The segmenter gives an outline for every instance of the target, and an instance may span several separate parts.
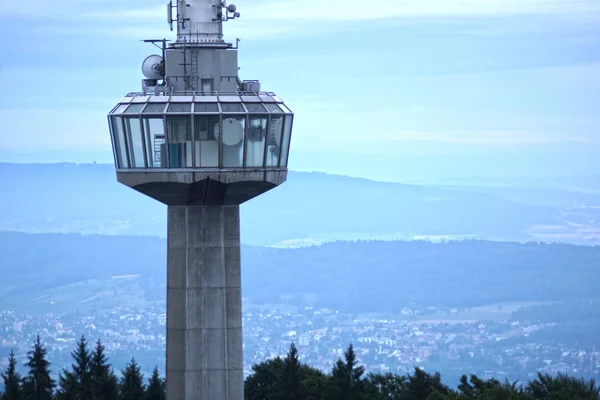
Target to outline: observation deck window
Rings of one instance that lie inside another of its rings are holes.
[[[196,115],[194,118],[194,134],[195,166],[204,167],[219,167],[219,148],[220,126],[220,115]]]
[[[115,108],[112,112],[112,114],[121,114],[127,109],[128,105],[129,104],[121,104]]]
[[[195,113],[219,113],[219,109],[217,103],[195,103],[194,110]]]
[[[284,122],[284,115],[271,115],[269,123],[266,147],[266,160],[265,167],[278,167],[281,150],[281,141],[282,133]]]
[[[280,167],[286,167],[288,162],[289,151],[291,135],[293,120],[293,115],[285,115],[285,119],[282,142],[282,149],[280,163]]]
[[[143,111],[142,113],[144,114],[157,113],[164,113],[167,103],[149,103]]]
[[[273,96],[159,96],[126,98],[109,113],[109,121],[114,146],[115,162],[120,169],[217,168],[278,168],[287,166],[293,121],[293,113],[278,99]]]
[[[123,126],[123,122],[121,117],[111,117],[111,122],[114,145],[115,152],[115,156],[118,168],[129,168],[129,164],[127,156],[127,144],[126,144]]]
[[[268,115],[251,115],[249,118],[249,123],[247,133],[246,156],[246,167],[262,167],[264,164],[264,158],[265,144],[267,133],[267,127]]]
[[[245,103],[245,106],[249,113],[266,113],[267,111],[263,105],[259,103]]]
[[[282,109],[277,106],[277,104],[273,103],[269,103],[265,104],[265,106],[270,113],[281,113],[283,112]]]
[[[233,115],[231,116],[223,117],[222,128],[222,167],[242,167],[243,165],[245,126],[246,119],[244,115]]]
[[[142,110],[144,108],[145,104],[132,104],[125,110],[125,114],[139,114]]]
[[[292,114],[293,114],[291,110],[288,108],[287,107],[285,104],[281,103],[277,105],[279,106],[278,107],[282,109],[285,113]]]
[[[191,113],[191,103],[170,103],[168,109],[167,108],[167,113]]]
[[[244,113],[246,112],[244,108],[241,103],[221,103],[221,106],[222,112],[227,113]]]
[[[140,119],[127,117],[128,118],[124,118],[126,136],[128,144],[130,167],[135,168],[145,168],[144,146],[142,136]]]
[[[167,165],[165,148],[166,144],[165,139],[164,119],[160,117],[149,117],[142,119],[144,128],[147,159],[147,164],[149,168],[166,168]]]
[[[166,116],[167,130],[167,135],[169,163],[169,168],[188,168],[192,167],[192,153],[191,116]]]

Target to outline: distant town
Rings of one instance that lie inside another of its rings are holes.
[[[244,299],[244,369],[247,376],[253,364],[284,354],[292,342],[296,343],[303,362],[322,370],[330,370],[334,361],[351,342],[354,346],[360,360],[368,371],[402,373],[411,371],[417,365],[427,370],[441,371],[449,379],[456,379],[452,374],[476,373],[480,376],[522,381],[534,377],[538,371],[552,373],[563,372],[571,375],[600,378],[600,349],[536,342],[535,333],[553,328],[555,323],[531,324],[513,320],[475,321],[443,318],[457,310],[432,310],[430,318],[417,320],[412,317],[415,311],[407,308],[395,319],[380,315],[347,315],[332,309],[325,309],[255,305]],[[163,306],[154,306],[144,309],[119,309],[96,315],[75,313],[62,315],[33,316],[7,311],[0,312],[0,367],[6,367],[10,350],[14,351],[21,364],[38,333],[48,350],[48,358],[53,364],[53,373],[57,374],[72,363],[70,353],[83,333],[91,344],[99,338],[104,344],[113,365],[117,371],[124,367],[126,361],[135,357],[148,375],[155,365],[164,373],[166,316]]]

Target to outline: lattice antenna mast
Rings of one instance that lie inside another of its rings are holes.
[[[177,43],[196,43],[200,44],[217,43],[224,43],[222,23],[226,21],[241,17],[234,4],[227,5],[226,1],[218,0],[177,0],[174,7],[172,2],[168,4],[168,21],[171,26],[172,31],[174,21],[177,27]],[[173,8],[176,8],[176,18],[172,17]]]

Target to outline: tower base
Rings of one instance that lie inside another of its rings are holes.
[[[167,296],[167,337],[166,376],[167,400],[243,400],[243,367],[239,211],[239,205],[225,206],[168,206]]]

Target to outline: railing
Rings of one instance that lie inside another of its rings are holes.
[[[211,22],[188,22],[185,28],[180,30],[178,33],[178,42],[188,43],[219,42],[223,42],[223,37],[222,24]]]
[[[165,88],[161,88],[160,90],[156,90],[144,92],[130,92],[124,97],[153,96],[260,96],[276,96],[275,92],[259,91],[261,92],[249,91],[195,91],[191,90],[181,91],[168,90]]]

